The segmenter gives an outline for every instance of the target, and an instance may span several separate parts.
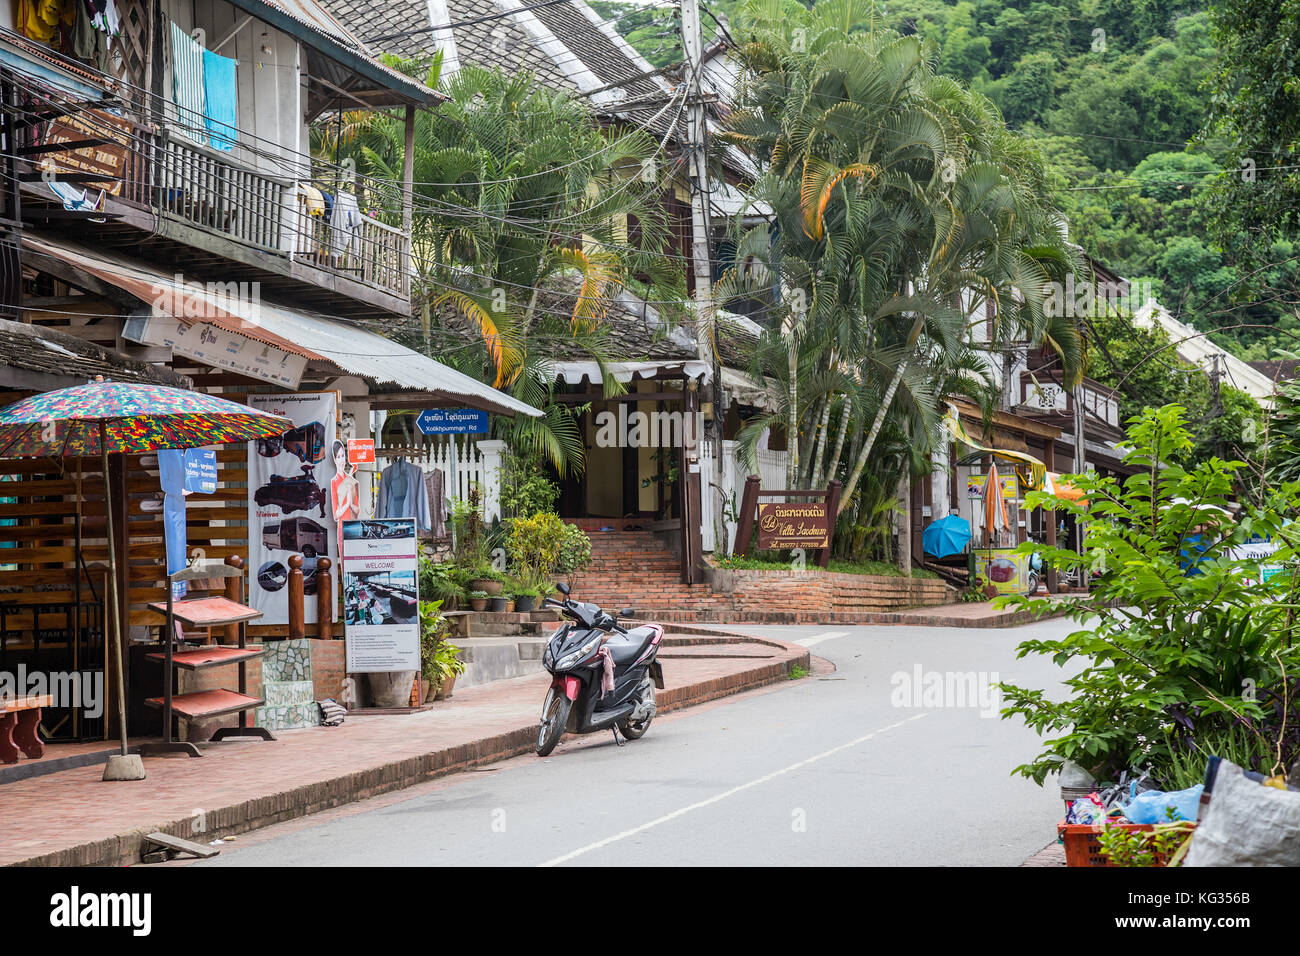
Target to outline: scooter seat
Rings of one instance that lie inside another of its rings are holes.
[[[623,667],[635,662],[650,645],[656,636],[657,630],[647,625],[630,630],[627,635],[615,634],[606,645],[616,667]]]

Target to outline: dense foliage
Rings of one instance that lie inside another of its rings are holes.
[[[1277,347],[1295,348],[1300,329],[1294,310],[1300,299],[1300,253],[1298,241],[1300,104],[1295,79],[1296,44],[1300,39],[1300,4],[1229,0],[915,0],[876,4],[881,26],[933,40],[938,50],[937,69],[993,100],[1009,126],[1031,137],[1042,149],[1073,241],[1123,277],[1150,281],[1150,290],[1177,318],[1203,331],[1217,330],[1214,340],[1247,359],[1269,359]],[[670,13],[645,10],[629,15],[627,5],[605,1],[599,10],[659,66],[669,61],[661,34],[671,26]],[[718,0],[708,8],[730,18],[730,34],[741,42],[748,27],[741,0]]]
[[[1088,522],[1084,553],[1038,546],[1047,563],[1062,570],[1085,568],[1094,574],[1088,598],[1004,599],[1039,611],[1064,610],[1081,628],[1061,639],[1030,639],[1019,646],[1018,655],[1047,655],[1066,670],[1067,700],[1052,692],[1004,683],[1005,717],[1018,716],[1045,738],[1042,753],[1016,771],[1039,782],[1070,759],[1102,780],[1115,780],[1123,770],[1149,767],[1158,783],[1185,786],[1204,768],[1205,755],[1218,752],[1265,771],[1289,768],[1300,754],[1296,691],[1300,684],[1300,643],[1297,639],[1295,558],[1297,486],[1283,487],[1262,506],[1248,504],[1232,515],[1234,476],[1242,464],[1214,458],[1183,466],[1193,442],[1178,405],[1146,410],[1128,425],[1126,462],[1138,471],[1123,481],[1091,473],[1067,479],[1085,494],[1085,503],[1043,492],[1029,493],[1030,505],[1045,505]],[[1264,561],[1239,550],[1253,535],[1284,543],[1282,549]],[[1285,569],[1268,578],[1264,563]]]

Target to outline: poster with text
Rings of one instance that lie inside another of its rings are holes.
[[[342,582],[346,647],[346,669],[348,673],[367,672],[418,671],[420,667],[419,611],[417,578],[418,556],[415,518],[344,520]]]
[[[289,560],[295,553],[303,557],[305,623],[315,623],[318,561],[323,556],[331,559],[330,575],[337,582],[337,536],[331,494],[336,466],[331,450],[336,440],[336,392],[321,392],[248,395],[246,402],[249,406],[288,418],[294,425],[281,434],[248,443],[248,559],[250,604],[265,614],[258,624],[277,625],[288,624],[288,592]]]

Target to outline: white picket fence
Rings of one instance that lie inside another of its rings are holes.
[[[483,516],[489,521],[500,516],[500,477],[501,457],[505,442],[490,440],[478,440],[462,435],[444,435],[428,436],[417,433],[400,446],[405,458],[421,468],[426,475],[439,469],[443,474],[444,506],[449,510],[455,500],[468,500],[471,487],[479,487]],[[394,449],[384,449],[391,454],[379,463],[375,473],[376,491],[379,471],[392,460]]]
[[[722,441],[722,473],[719,477],[715,443],[711,438],[701,442],[700,454],[702,547],[704,551],[732,551],[736,523],[731,520],[729,512],[738,510],[741,502],[746,478],[753,472],[740,463],[735,441]],[[762,489],[783,489],[787,487],[787,453],[783,451],[758,450],[755,457]],[[725,542],[718,542],[719,529],[725,533]],[[727,505],[721,504],[724,497]]]

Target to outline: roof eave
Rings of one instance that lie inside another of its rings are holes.
[[[377,106],[408,105],[429,106],[445,101],[446,97],[416,81],[391,74],[367,55],[361,53],[286,13],[258,0],[230,0],[234,5],[309,46],[375,84],[378,88],[392,91],[391,102],[381,102],[377,97],[373,101]]]

